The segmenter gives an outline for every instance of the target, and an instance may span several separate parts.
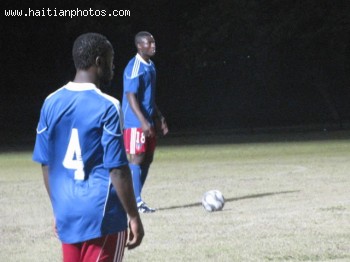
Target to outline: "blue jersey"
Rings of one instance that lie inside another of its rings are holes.
[[[127,93],[134,93],[139,101],[140,108],[146,119],[153,125],[152,117],[154,112],[155,104],[156,75],[156,70],[154,65],[151,60],[148,64],[138,53],[134,58],[130,60],[124,71],[123,82],[123,86],[124,90],[123,94],[122,107],[124,115],[125,123],[125,128],[141,127],[141,123],[137,117],[134,113],[130,105],[126,96]]]
[[[119,104],[117,100],[101,92],[93,83],[75,83],[71,82],[47,97],[41,110],[33,156],[33,160],[48,166],[49,170],[49,181],[50,195],[59,236],[63,243],[76,243],[118,232],[127,229],[127,217],[110,179],[109,169],[119,167],[128,164],[125,152],[122,133],[122,117]]]

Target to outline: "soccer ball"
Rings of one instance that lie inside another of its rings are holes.
[[[205,209],[205,210],[209,212],[218,211],[222,210],[222,209],[224,206],[225,201],[224,197],[220,191],[218,190],[211,190],[206,192],[205,192],[202,198],[202,205]]]

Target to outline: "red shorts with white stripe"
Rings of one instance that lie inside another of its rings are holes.
[[[63,257],[63,261],[66,262],[121,262],[123,258],[127,237],[127,230],[114,234],[113,234],[94,239],[79,243],[72,244],[68,244],[62,243]]]
[[[156,143],[156,137],[146,137],[143,132],[142,128],[129,128],[124,130],[124,143],[126,151],[129,154],[138,154],[142,153],[149,152],[151,153],[155,151]]]

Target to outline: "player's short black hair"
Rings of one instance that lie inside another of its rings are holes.
[[[152,35],[152,34],[146,31],[140,31],[142,32],[138,32],[135,36],[135,44],[137,47],[138,42],[139,44],[143,38],[147,37],[151,37]]]
[[[95,63],[96,57],[100,56],[104,56],[107,52],[107,51],[113,49],[110,43],[106,37],[98,33],[86,33],[79,36],[75,41],[73,45],[73,49],[72,51],[74,64],[76,69],[80,69],[84,70],[89,68]]]

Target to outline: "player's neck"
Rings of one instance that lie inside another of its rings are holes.
[[[88,70],[77,70],[75,77],[73,81],[73,82],[80,83],[92,83],[96,85],[98,88],[99,84],[99,80],[98,82],[96,75],[91,72]]]
[[[150,63],[150,57],[140,52],[138,52],[138,53],[145,62]]]

